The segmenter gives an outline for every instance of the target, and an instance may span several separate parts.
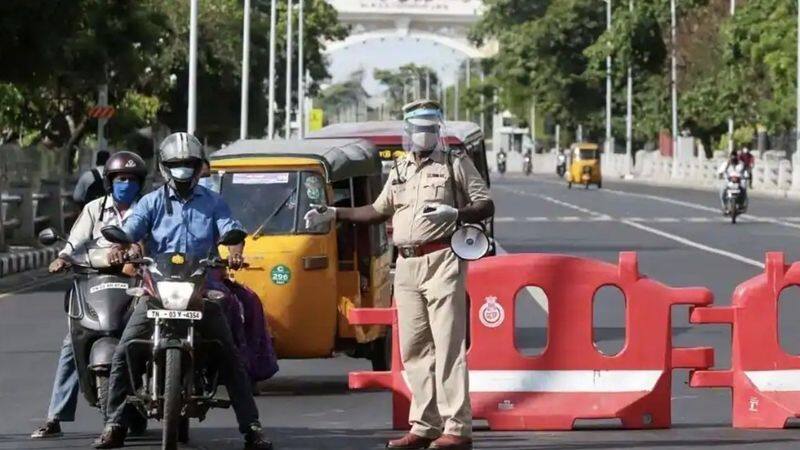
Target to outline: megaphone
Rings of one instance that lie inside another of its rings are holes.
[[[479,259],[485,255],[488,251],[490,246],[489,240],[481,227],[473,224],[466,224],[457,229],[451,238],[451,248],[458,257],[463,260],[471,261]]]

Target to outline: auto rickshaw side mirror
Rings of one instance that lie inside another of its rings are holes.
[[[130,244],[133,242],[127,234],[119,227],[114,225],[109,225],[111,226],[106,226],[101,229],[101,233],[104,238],[110,242],[116,244]]]
[[[38,235],[38,242],[45,246],[50,246],[63,239],[57,234],[53,228],[48,227],[40,232]]]
[[[242,230],[234,229],[225,233],[220,239],[218,243],[220,245],[229,246],[238,245],[244,242],[248,234]]]

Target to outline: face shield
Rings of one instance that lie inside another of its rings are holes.
[[[444,123],[441,112],[437,109],[419,109],[408,112],[405,116],[404,120],[403,147],[406,152],[419,153],[429,153],[436,150],[445,151],[447,150],[445,138],[446,132]]]

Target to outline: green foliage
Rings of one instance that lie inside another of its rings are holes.
[[[439,80],[436,71],[427,66],[410,63],[402,66],[396,69],[376,69],[373,74],[374,78],[384,86],[386,87],[389,100],[389,112],[394,116],[400,117],[402,114],[402,106],[407,103],[415,91],[415,89],[419,89],[421,97],[425,95],[425,84],[428,76],[431,84],[430,90],[432,98],[439,90]]]
[[[612,28],[606,29],[606,2],[594,0],[543,0],[535,2],[516,0],[487,0],[487,13],[473,31],[473,38],[477,43],[492,38],[499,40],[500,52],[492,61],[491,80],[498,90],[501,106],[524,118],[527,105],[535,100],[539,111],[549,117],[549,122],[572,128],[581,123],[591,136],[603,135],[606,64],[606,57],[612,56],[613,118],[614,135],[624,137],[625,90],[628,66],[632,68],[634,76],[634,132],[637,140],[655,140],[658,133],[670,127],[669,28],[670,24],[669,0],[635,0],[635,8],[630,12],[627,0],[613,0]],[[771,132],[785,131],[793,127],[795,110],[796,44],[796,2],[792,0],[753,0],[739,3],[733,20],[728,14],[729,0],[680,0],[678,4],[678,40],[676,48],[679,64],[678,86],[680,127],[687,128],[706,142],[707,148],[727,133],[727,119],[732,116],[738,126],[737,141],[745,140],[756,124],[762,124]]]

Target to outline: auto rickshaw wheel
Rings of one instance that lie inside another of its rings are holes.
[[[584,186],[586,190],[588,190],[590,185],[589,181],[588,183],[587,181]]]
[[[372,342],[372,347],[369,357],[373,371],[387,371],[391,370],[392,352],[392,338],[391,329],[387,329],[386,334]]]
[[[568,181],[568,189],[571,189],[572,187],[572,182],[570,181]]]
[[[598,189],[602,189],[602,183],[600,180],[597,184]]]

